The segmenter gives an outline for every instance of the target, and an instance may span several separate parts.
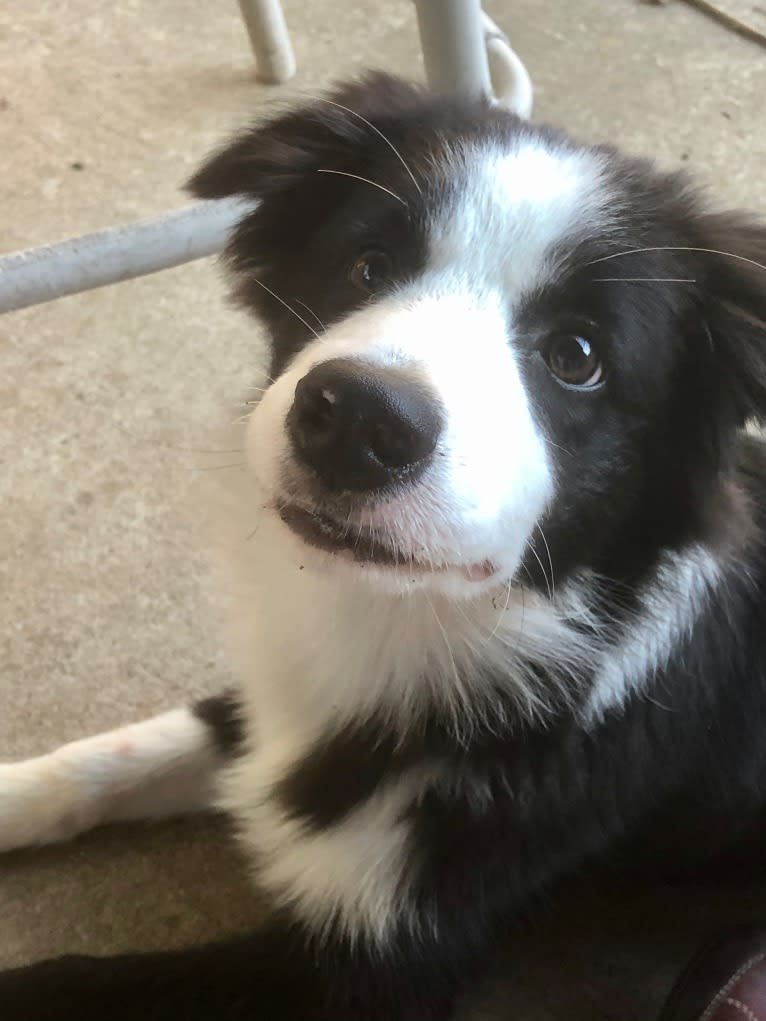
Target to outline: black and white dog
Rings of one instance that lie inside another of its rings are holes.
[[[244,134],[208,161],[190,183],[196,196],[256,199],[227,248],[239,300],[266,323],[273,343],[269,382],[245,429],[251,483],[231,560],[239,594],[234,631],[242,681],[239,691],[0,770],[0,845],[6,848],[61,839],[97,823],[202,809],[217,801],[234,815],[258,883],[274,901],[271,921],[248,938],[179,952],[49,961],[0,976],[2,1021],[203,1021],[425,1021],[444,1018],[514,917],[541,891],[584,866],[652,866],[714,856],[758,831],[766,801],[766,447],[743,428],[766,411],[766,228],[744,215],[709,212],[684,179],[603,147],[585,147],[480,102],[436,97],[392,78],[373,76]]]

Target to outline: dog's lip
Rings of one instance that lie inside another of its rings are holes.
[[[360,530],[351,526],[344,527],[330,516],[319,511],[291,503],[278,503],[277,510],[282,520],[293,532],[310,545],[331,553],[346,552],[352,555],[355,560],[393,566],[402,561],[403,557],[391,548],[368,536],[363,536]]]
[[[459,571],[467,581],[482,581],[492,576],[496,570],[495,565],[489,560],[468,565],[427,563],[419,560],[411,554],[394,548],[352,526],[343,525],[327,514],[293,503],[279,502],[276,508],[281,520],[298,536],[309,545],[331,554],[345,554],[357,562],[401,570],[406,573],[441,573],[449,571]]]

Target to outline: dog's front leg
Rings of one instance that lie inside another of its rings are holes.
[[[279,908],[262,930],[229,943],[166,953],[129,955],[112,958],[72,957],[46,962],[0,975],[1,1021],[264,1021],[449,1021],[455,998],[492,946],[498,915],[506,913],[527,884],[512,822],[502,815],[495,826],[453,802],[452,792],[432,793],[413,802],[409,796],[415,775],[398,778],[338,819],[305,823],[270,855],[265,847],[259,875],[272,885]]]
[[[236,705],[231,696],[225,695],[96,736],[72,742],[42,756],[15,763],[0,764],[0,851],[68,839],[87,829],[106,823],[143,819],[154,819],[210,809],[214,798],[215,776],[232,744],[237,740]]]

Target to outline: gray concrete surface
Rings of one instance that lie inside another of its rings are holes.
[[[6,317],[0,326],[0,759],[16,758],[157,710],[224,684],[227,675],[200,581],[205,576],[194,524],[196,484],[204,470],[231,463],[230,455],[192,453],[178,448],[215,449],[214,433],[254,376],[262,341],[257,329],[225,305],[215,265],[210,261]],[[214,141],[279,98],[312,93],[331,79],[376,65],[407,74],[421,74],[413,8],[406,0],[285,0],[300,72],[289,85],[276,89],[257,84],[236,3],[133,0],[106,6],[93,0],[0,1],[0,250],[28,246],[181,205],[180,185]],[[726,202],[766,209],[766,52],[727,33],[681,1],[657,8],[634,0],[496,0],[486,5],[529,65],[537,90],[536,116],[565,126],[581,138],[613,141],[676,166],[682,160]],[[15,854],[0,861],[0,966],[66,950],[110,951],[188,942],[235,930],[257,917],[260,909],[222,822],[202,820],[104,831],[65,847]],[[723,912],[752,914],[760,905],[750,895],[688,891],[683,894],[586,899],[579,894],[528,930],[512,980],[496,994],[497,1018],[648,1021],[689,944]],[[727,0],[727,6],[766,22],[753,1]]]

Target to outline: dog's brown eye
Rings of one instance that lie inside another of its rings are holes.
[[[366,253],[356,260],[350,271],[350,280],[356,288],[369,294],[374,294],[390,280],[392,269],[392,265],[390,257],[384,251],[374,250]]]
[[[565,385],[583,389],[593,388],[603,382],[604,372],[602,360],[594,344],[580,335],[563,333],[552,336],[544,346],[543,355],[549,369],[554,376]]]

